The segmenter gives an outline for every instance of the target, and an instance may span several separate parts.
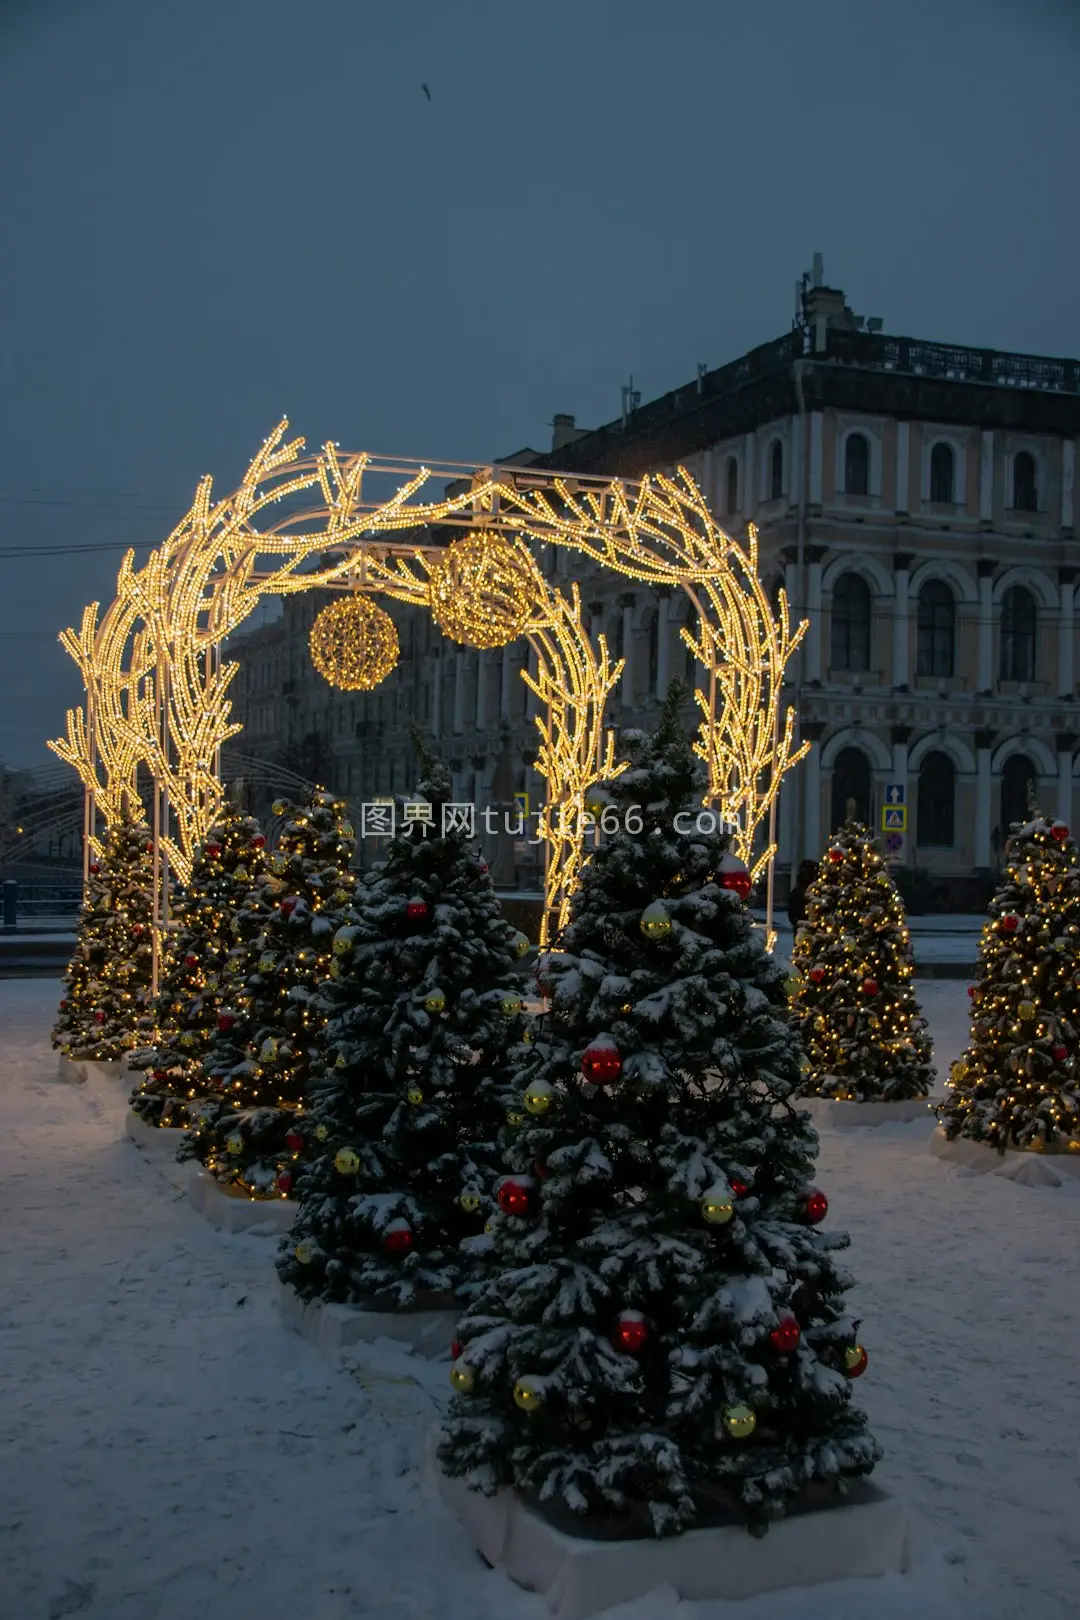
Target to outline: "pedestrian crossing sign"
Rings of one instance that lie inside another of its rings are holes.
[[[895,805],[887,804],[882,807],[882,830],[889,832],[906,832],[906,824],[907,810],[905,805]]]

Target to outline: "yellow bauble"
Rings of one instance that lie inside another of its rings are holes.
[[[227,1137],[225,1145],[228,1152],[233,1155],[238,1155],[243,1153],[245,1146],[245,1141],[243,1136],[238,1134],[232,1134]]]
[[[459,1206],[467,1213],[473,1214],[479,1210],[481,1202],[480,1196],[476,1192],[466,1191],[459,1196]]]
[[[475,1386],[475,1376],[471,1368],[464,1361],[459,1360],[453,1363],[450,1372],[450,1381],[455,1391],[460,1394],[470,1394]]]
[[[484,1230],[485,1234],[490,1234],[494,1229],[495,1222],[493,1218],[488,1220],[487,1220],[484,1226]]]
[[[315,1129],[316,1138],[321,1141],[325,1141],[328,1135],[328,1130],[327,1126],[323,1124],[318,1124]]]
[[[752,1435],[756,1427],[756,1416],[750,1408],[742,1403],[724,1409],[722,1416],[723,1427],[732,1438],[745,1439]]]
[[[234,875],[235,879],[245,880],[248,878],[249,874],[245,866],[239,865],[235,868]]]
[[[309,637],[309,651],[313,665],[328,683],[339,689],[349,691],[374,689],[391,673],[399,659],[399,644],[396,626],[386,611],[365,595],[357,594],[339,598],[321,610],[313,623]]]
[[[1025,1000],[1020,1002],[1017,1009],[1019,1017],[1025,1021],[1033,1019],[1036,1014],[1036,1006],[1029,1000]]]
[[[347,1067],[347,1061],[343,1053],[339,1053],[335,1062],[335,1068],[342,1069]]]
[[[716,1184],[705,1193],[701,1200],[702,1217],[708,1224],[724,1225],[731,1221],[735,1212],[733,1199],[729,1188],[721,1184]]]
[[[281,800],[275,800],[272,805],[272,814],[276,817],[281,817],[286,813],[287,805],[285,801]]]
[[[271,1062],[276,1059],[278,1052],[278,1046],[276,1040],[272,1037],[268,1037],[263,1043],[259,1053],[259,1058],[261,1062]]]
[[[342,821],[340,830],[341,836],[346,839],[352,839],[354,836],[354,829],[352,825],[349,821]]]
[[[529,1113],[536,1115],[546,1113],[553,1103],[553,1087],[548,1081],[539,1080],[531,1083],[523,1095],[524,1106]]]
[[[446,998],[441,989],[434,988],[429,990],[424,1000],[424,1008],[429,1014],[436,1015],[444,1011],[446,1004]]]
[[[522,931],[518,930],[513,935],[511,941],[511,945],[515,955],[518,959],[522,959],[528,952],[530,948],[530,942],[527,936]]]
[[[962,1059],[958,1059],[952,1065],[950,1071],[950,1077],[953,1084],[962,1084],[968,1072],[968,1064]]]
[[[501,647],[520,637],[528,621],[535,588],[533,566],[528,557],[506,542],[495,530],[476,531],[451,543],[431,568],[429,585],[431,614],[445,635],[457,643],[485,650]]]
[[[261,973],[268,973],[272,971],[275,965],[275,957],[269,953],[265,953],[259,958],[258,969]]]
[[[814,1018],[813,1027],[816,1032],[823,1032],[827,1027],[827,1021],[823,1015],[819,1015]]]
[[[411,1087],[407,1093],[407,1101],[413,1105],[418,1105],[422,1103],[424,1099],[424,1095],[421,1089],[417,1087]]]
[[[339,978],[341,973],[341,966],[338,958],[332,958],[329,968],[329,974],[331,978]]]
[[[660,901],[653,901],[643,912],[639,921],[640,930],[647,939],[657,940],[667,938],[671,934],[672,924],[665,907]]]
[[[877,873],[875,880],[877,884],[883,887],[889,887],[891,884],[891,880],[887,872],[881,871]]]
[[[332,949],[335,956],[343,956],[348,954],[353,948],[353,940],[352,935],[340,933],[334,938]]]
[[[194,1036],[189,1032],[185,1032],[180,1038],[179,1044],[186,1048],[191,1048],[196,1044]]]
[[[517,1381],[513,1390],[513,1399],[519,1408],[527,1412],[534,1412],[543,1404],[544,1398],[543,1387],[539,1380],[529,1377],[524,1377]]]
[[[314,1251],[311,1245],[305,1241],[300,1241],[295,1247],[294,1252],[296,1260],[300,1263],[306,1265],[311,1263],[314,1258]]]
[[[785,993],[789,1001],[794,999],[798,996],[801,986],[801,980],[798,975],[788,975],[784,981],[784,985]]]
[[[594,820],[599,821],[605,809],[611,806],[613,802],[612,796],[608,789],[598,782],[586,789],[584,797],[584,809]]]
[[[501,1005],[501,1010],[504,1016],[509,1017],[515,1017],[521,1010],[522,1003],[519,998],[507,997],[502,1000]]]
[[[359,1172],[360,1162],[358,1154],[351,1148],[345,1147],[338,1150],[334,1160],[335,1169],[342,1175],[355,1175]]]
[[[271,863],[272,871],[279,876],[287,871],[288,863],[288,858],[284,854],[278,853],[273,856]]]
[[[524,1117],[522,1113],[514,1111],[509,1111],[506,1117],[508,1126],[519,1126],[523,1123]]]

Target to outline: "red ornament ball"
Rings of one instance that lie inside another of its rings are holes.
[[[298,1152],[303,1148],[304,1140],[300,1132],[293,1129],[288,1132],[285,1137],[286,1146],[293,1152]]]
[[[477,863],[477,868],[480,874],[487,874],[489,870],[488,863],[481,861]]]
[[[148,853],[152,853],[154,848],[153,842],[148,842],[145,846],[145,851]]]
[[[856,1345],[849,1348],[845,1353],[845,1371],[848,1377],[853,1379],[861,1376],[865,1371],[868,1364],[868,1353],[862,1345]]]
[[[581,1070],[586,1080],[592,1084],[605,1084],[618,1078],[622,1069],[622,1060],[617,1048],[613,1042],[597,1042],[587,1048],[581,1057]]]
[[[64,1011],[68,1008],[68,1003],[66,999],[62,999],[59,1004],[59,1011]]]
[[[862,984],[862,989],[865,994],[872,997],[878,995],[878,982],[871,978],[866,978]]]
[[[402,1254],[408,1252],[412,1247],[414,1240],[413,1232],[405,1220],[400,1218],[389,1224],[384,1233],[384,1245],[388,1252]]]
[[[816,985],[821,983],[825,976],[825,970],[820,967],[813,967],[810,971],[808,975],[812,983]]]
[[[785,1354],[793,1352],[798,1347],[801,1335],[800,1325],[793,1315],[788,1314],[781,1317],[778,1325],[769,1335],[771,1348],[778,1353]]]
[[[260,850],[264,848],[266,843],[265,835],[257,834],[251,840],[251,846],[253,849]]]
[[[968,985],[967,992],[969,998],[974,999],[978,993],[978,986],[974,984]]]
[[[727,1180],[732,1193],[736,1199],[744,1197],[749,1190],[748,1184],[738,1176],[732,1176],[728,1175]]]
[[[99,1009],[94,1011],[93,1018],[98,1023],[103,1023],[105,1020],[105,1012]]]
[[[195,969],[199,964],[199,956],[188,952],[184,959],[184,965],[189,969]]]
[[[276,1185],[278,1189],[282,1194],[287,1196],[290,1192],[293,1186],[295,1177],[291,1171],[285,1170],[276,1175]]]
[[[840,863],[844,858],[844,850],[838,846],[831,846],[828,851],[828,858],[834,863]]]
[[[1059,1062],[1064,1061],[1068,1054],[1066,1046],[1062,1044],[1056,1044],[1052,1049],[1052,1056],[1054,1060]]]
[[[1001,917],[1001,925],[1002,931],[1009,934],[1013,933],[1018,929],[1020,922],[1020,918],[1015,914],[1006,914]]]
[[[450,1352],[452,1361],[456,1361],[461,1357],[463,1348],[459,1339],[455,1338],[451,1344]]]
[[[725,855],[721,860],[719,872],[719,882],[721,887],[736,894],[744,903],[751,891],[752,882],[749,870],[743,862],[731,855]]]
[[[1066,841],[1070,835],[1069,827],[1063,822],[1057,821],[1051,826],[1051,836],[1055,841],[1060,843]]]
[[[222,851],[222,845],[215,843],[210,843],[205,846],[205,854],[210,858],[215,859],[221,855]]]
[[[234,1013],[223,1012],[218,1015],[217,1022],[217,1027],[220,1032],[225,1033],[229,1032],[234,1026],[236,1021]]]
[[[804,1200],[804,1211],[807,1222],[812,1225],[820,1224],[824,1220],[828,1210],[828,1201],[826,1196],[819,1188],[813,1187],[807,1190]]]
[[[298,897],[290,896],[282,900],[280,909],[283,917],[289,918],[299,903]]]
[[[522,1217],[529,1213],[530,1197],[529,1188],[524,1182],[510,1178],[502,1182],[496,1196],[499,1208],[506,1214]]]
[[[406,904],[406,914],[408,919],[414,921],[424,920],[428,916],[429,908],[427,902],[422,899],[413,899]]]
[[[96,862],[91,862],[88,868],[89,873],[96,876],[101,872],[100,864]]]
[[[618,1317],[613,1338],[618,1347],[630,1353],[635,1353],[643,1347],[649,1336],[647,1323],[640,1312],[632,1310],[624,1310]]]
[[[538,1179],[543,1180],[548,1179],[550,1172],[548,1166],[542,1161],[537,1160],[534,1164],[533,1169]]]

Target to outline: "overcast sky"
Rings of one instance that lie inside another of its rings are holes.
[[[111,600],[119,551],[15,560],[11,546],[158,544],[209,471],[225,493],[281,414],[311,442],[438,459],[478,460],[549,441],[552,414],[571,411],[586,426],[613,418],[630,373],[645,400],[788,329],[796,277],[821,250],[828,281],[893,332],[1036,353],[1080,354],[1077,305],[1080,252],[1080,28],[1069,0],[815,0],[182,0],[0,0],[0,761],[36,763],[82,689],[54,637],[92,599]]]

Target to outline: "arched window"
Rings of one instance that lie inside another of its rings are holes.
[[[1013,508],[1019,511],[1036,512],[1038,508],[1036,466],[1034,457],[1029,451],[1021,451],[1015,456],[1013,466]]]
[[[695,654],[692,649],[683,642],[684,652],[684,678],[687,685],[693,690],[696,685],[697,675]],[[685,627],[692,635],[696,635],[697,626],[692,614],[688,619]]]
[[[919,847],[952,847],[955,839],[955,769],[952,761],[944,752],[936,750],[924,755],[919,771],[916,838]]]
[[[1000,678],[1006,681],[1029,682],[1034,681],[1037,622],[1037,608],[1032,592],[1021,586],[1013,586],[1005,592],[1002,601],[1000,656]]]
[[[937,503],[951,503],[955,500],[954,489],[955,462],[953,448],[947,443],[940,441],[932,446],[930,461],[930,501]]]
[[[725,514],[730,515],[737,513],[739,509],[739,474],[738,461],[733,455],[727,459],[725,470]]]
[[[1011,826],[1016,823],[1026,823],[1031,817],[1033,796],[1037,783],[1037,773],[1033,762],[1024,754],[1013,754],[1005,762],[1002,773],[1001,788],[1001,825],[1006,838]]]
[[[846,439],[844,461],[844,493],[854,495],[864,496],[869,494],[870,459],[870,448],[868,439],[862,433],[850,433]]]
[[[920,590],[918,605],[918,638],[917,671],[919,676],[940,677],[951,677],[954,671],[955,653],[955,602],[952,592],[942,580],[930,580]]]
[[[660,615],[655,609],[650,616],[648,624],[648,687],[650,693],[655,693],[658,678],[659,660],[659,643]]]
[[[621,610],[616,609],[614,632],[613,637],[609,638],[609,644],[613,644],[615,660],[621,659],[625,653],[625,616]]]
[[[871,612],[871,599],[868,584],[856,573],[845,573],[836,583],[833,593],[831,629],[831,668],[845,671],[867,671],[869,667],[869,655]]]
[[[831,829],[836,831],[851,814],[868,826],[871,820],[871,764],[866,754],[858,747],[846,747],[839,752],[833,765],[831,804]]]
[[[769,498],[773,500],[781,499],[783,493],[784,473],[784,456],[782,442],[778,439],[773,441],[770,452],[769,469]]]

